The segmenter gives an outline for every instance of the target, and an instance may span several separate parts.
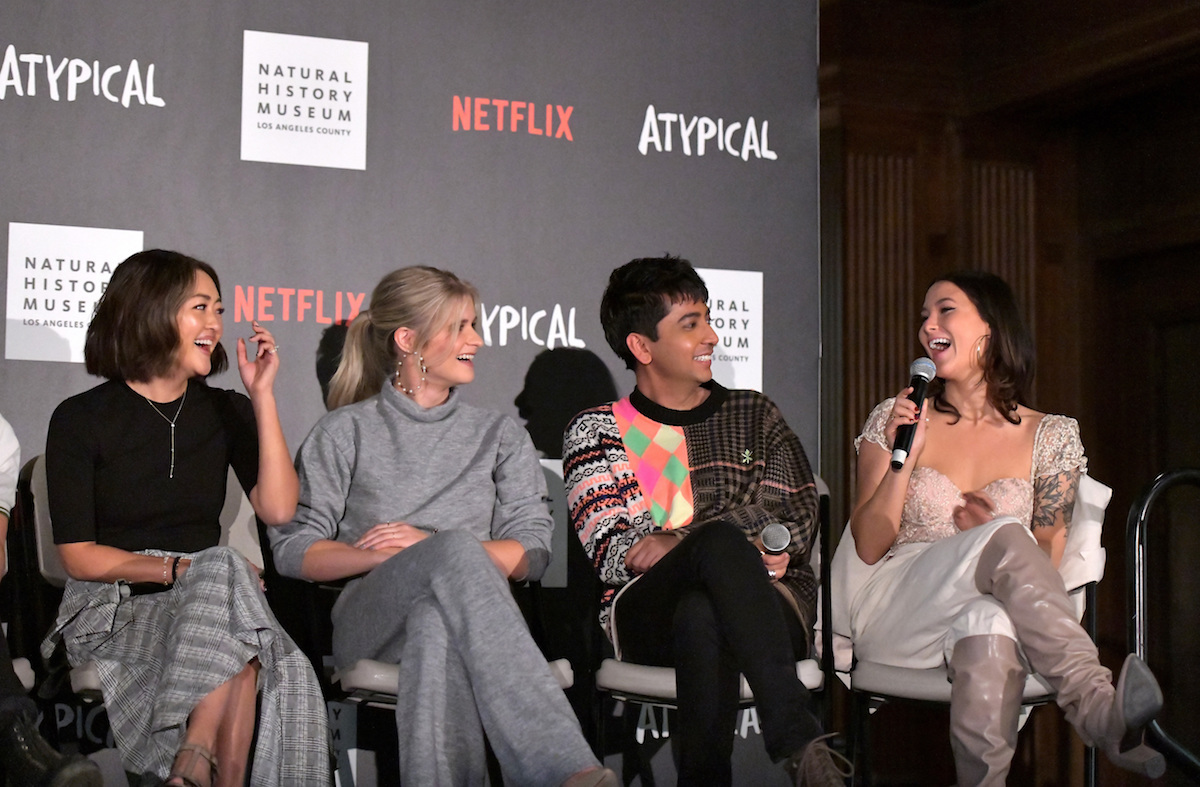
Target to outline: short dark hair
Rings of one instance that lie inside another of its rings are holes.
[[[989,402],[1011,423],[1019,423],[1018,406],[1027,403],[1034,376],[1036,355],[1032,337],[1020,313],[1012,289],[1004,279],[992,273],[974,270],[951,272],[938,277],[929,286],[945,281],[959,287],[970,300],[989,327],[990,333],[981,362]],[[930,388],[936,410],[957,416],[961,415],[954,406],[945,400],[943,382],[936,377]]]
[[[637,258],[615,269],[611,274],[601,302],[600,317],[606,340],[613,350],[631,370],[635,369],[637,361],[625,343],[630,333],[642,334],[653,340],[658,340],[657,326],[675,304],[690,302],[706,303],[709,296],[708,289],[689,261],[676,256],[667,255],[659,258]]]
[[[178,311],[191,293],[198,271],[210,276],[220,295],[220,282],[215,270],[205,262],[174,251],[155,249],[135,253],[118,265],[98,303],[87,331],[84,351],[86,371],[90,374],[111,379],[143,381],[166,375],[170,370],[180,343],[177,320]],[[212,349],[210,374],[216,374],[227,368],[227,357],[224,349],[219,343]]]

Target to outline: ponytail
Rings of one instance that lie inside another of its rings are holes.
[[[328,406],[330,410],[369,398],[378,392],[392,365],[391,358],[387,345],[390,341],[390,334],[386,335],[384,343],[378,342],[378,331],[372,323],[369,309],[359,313],[350,324],[342,351],[341,361],[330,383]]]

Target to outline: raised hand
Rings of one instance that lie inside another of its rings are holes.
[[[262,327],[257,321],[252,321],[253,332],[249,339],[258,344],[252,358],[247,355],[247,339],[239,338],[237,342],[237,358],[240,376],[249,395],[253,399],[258,395],[271,392],[279,366],[278,345],[271,333]]]

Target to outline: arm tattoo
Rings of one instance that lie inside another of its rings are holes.
[[[1078,470],[1069,470],[1035,479],[1033,513],[1031,527],[1035,531],[1041,528],[1050,528],[1055,526],[1060,516],[1064,524],[1070,527],[1078,484],[1079,474]]]

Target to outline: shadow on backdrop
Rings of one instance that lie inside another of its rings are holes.
[[[617,400],[616,386],[608,368],[598,356],[589,350],[574,348],[556,348],[541,352],[532,362],[525,376],[524,387],[514,401],[538,451],[546,458],[561,459],[563,434],[569,421],[584,409]]]
[[[575,671],[575,684],[566,692],[587,738],[595,743],[595,695],[594,672],[608,643],[598,625],[599,587],[591,561],[587,558],[581,543],[570,528],[561,465],[563,433],[571,419],[580,411],[616,400],[617,392],[611,372],[601,359],[590,350],[575,348],[555,348],[537,354],[526,374],[523,388],[514,401],[536,448],[542,456],[548,492],[548,503],[556,525],[552,543],[552,560],[541,582],[513,590],[531,628],[531,632],[548,659],[567,658]]]
[[[315,370],[317,379],[321,389],[322,400],[328,410],[328,398],[330,382],[336,372],[342,356],[342,352],[348,331],[348,324],[343,322],[331,325],[322,331],[316,354]]]

